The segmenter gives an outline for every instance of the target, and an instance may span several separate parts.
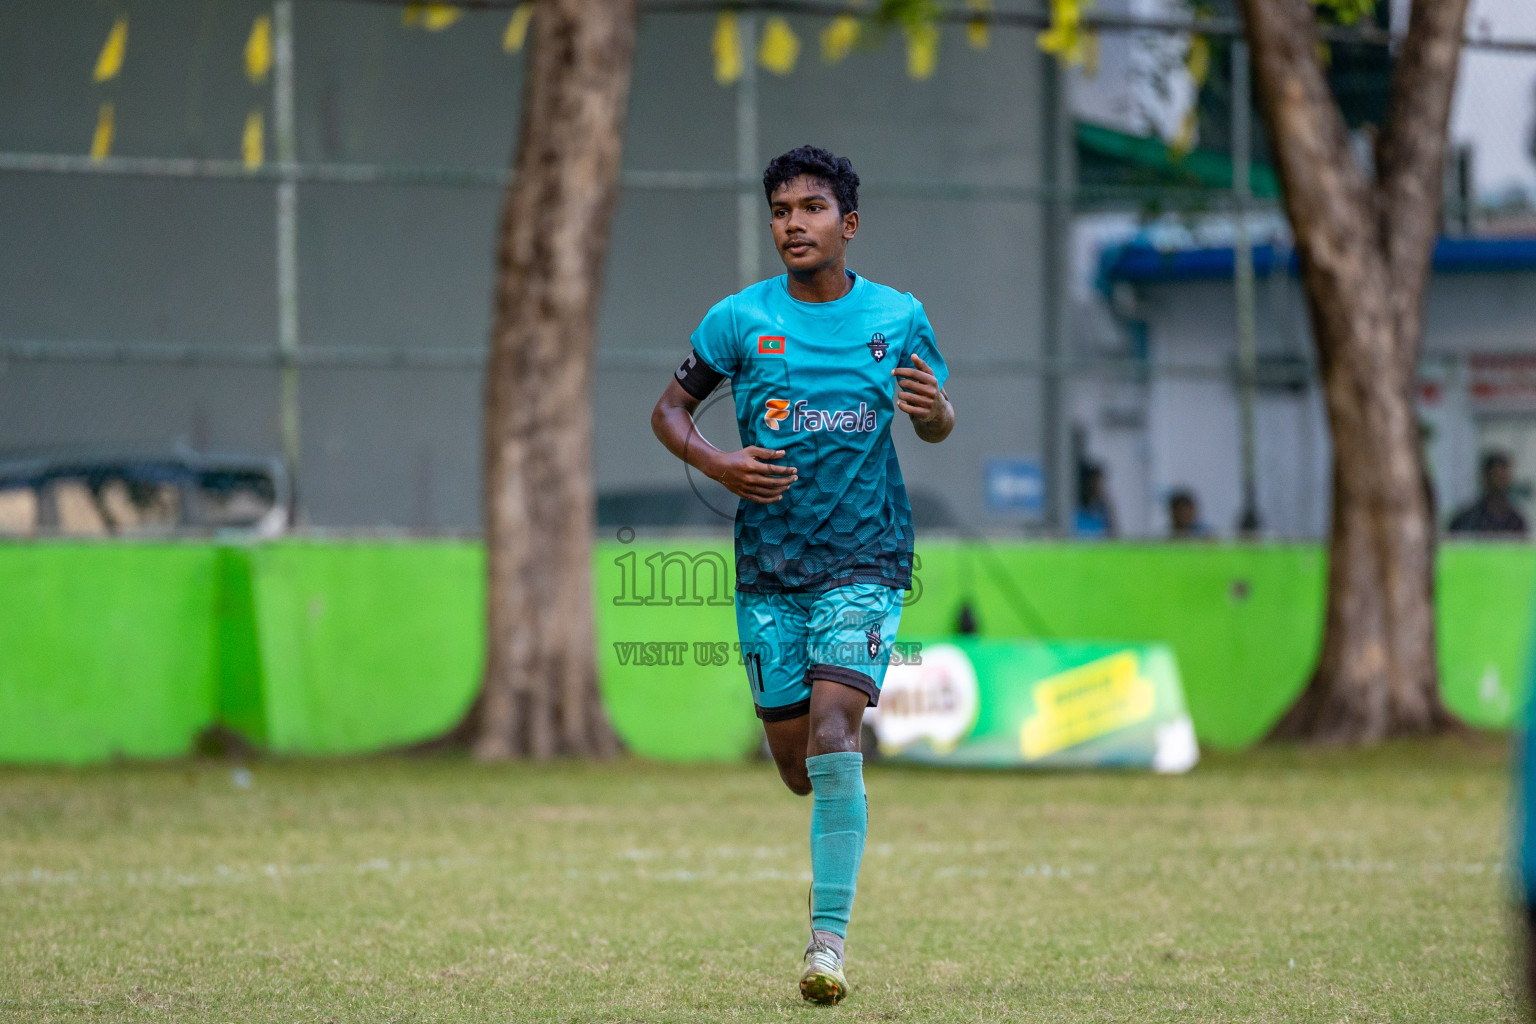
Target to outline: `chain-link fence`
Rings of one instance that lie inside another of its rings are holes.
[[[769,156],[810,140],[851,156],[864,181],[854,269],[923,298],[950,361],[962,428],[938,451],[898,438],[920,521],[970,532],[1167,535],[1177,505],[1182,529],[1231,536],[1246,515],[1269,537],[1320,537],[1326,524],[1327,451],[1306,320],[1262,129],[1246,103],[1236,21],[1219,7],[1192,31],[1176,3],[1101,3],[1078,35],[1051,30],[1047,9],[1026,2],[947,8],[936,33],[852,25],[844,4],[652,2],[643,3],[623,179],[600,325],[594,399],[599,512],[609,525],[729,527],[704,505],[727,506],[648,437],[648,414],[704,311],[725,294],[776,271],[758,179]],[[295,497],[299,528],[474,533],[479,521],[479,419],[498,213],[516,130],[526,6],[361,3],[356,0],[182,1],[102,9],[21,2],[0,10],[0,60],[9,102],[0,112],[0,228],[6,269],[0,289],[0,517],[12,530],[85,532],[278,527],[262,510]],[[1520,480],[1536,472],[1536,389],[1525,361],[1536,351],[1535,254],[1536,165],[1529,155],[1536,67],[1536,27],[1513,0],[1474,5],[1447,175],[1447,236],[1430,302],[1422,407],[1442,510],[1473,498],[1483,449],[1510,449]],[[1330,76],[1362,148],[1385,109],[1394,7],[1384,4],[1376,27],[1329,30]],[[704,433],[730,442],[735,419],[723,401],[703,415]],[[1065,72],[1041,45],[1084,62]]]

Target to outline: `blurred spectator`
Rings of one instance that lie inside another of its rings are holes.
[[[1478,499],[1458,512],[1451,520],[1448,531],[1456,533],[1527,535],[1527,522],[1510,500],[1513,481],[1511,457],[1504,451],[1491,451],[1484,455],[1482,463],[1482,492]]]
[[[1187,489],[1177,489],[1168,496],[1169,539],[1177,540],[1198,539],[1209,539],[1213,537],[1212,529],[1200,518],[1197,498],[1193,492]]]
[[[1075,536],[1089,538],[1110,538],[1116,536],[1116,530],[1113,512],[1107,497],[1104,472],[1101,466],[1091,463],[1083,463],[1079,469],[1079,490],[1077,507],[1074,514],[1073,531]]]

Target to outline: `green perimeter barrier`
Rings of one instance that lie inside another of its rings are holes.
[[[265,747],[269,739],[261,673],[249,548],[223,548],[218,550],[217,630],[218,634],[217,673],[218,693],[216,720],[258,746]]]
[[[1313,547],[1220,547],[1215,545],[923,544],[916,573],[924,589],[901,626],[930,635],[953,630],[961,602],[971,601],[983,636],[1047,640],[1164,643],[1174,650],[1190,713],[1201,741],[1222,748],[1239,748],[1258,740],[1300,689],[1311,662],[1321,622],[1323,592],[1322,559]]]
[[[449,727],[467,707],[480,677],[484,554],[470,542],[288,541],[245,547],[208,544],[0,543],[0,761],[72,763],[185,754],[201,730],[219,721],[274,752],[339,754],[376,750],[426,739]],[[1175,652],[1198,735],[1208,745],[1235,750],[1258,740],[1299,690],[1314,656],[1322,616],[1324,560],[1316,547],[935,542],[920,543],[915,587],[902,621],[902,636],[948,635],[963,601],[973,605],[982,637],[1165,643]],[[754,747],[761,736],[736,656],[730,544],[680,541],[596,545],[594,591],[601,689],[614,727],[634,753],[663,760],[733,760]],[[1536,590],[1536,549],[1521,545],[1448,545],[1441,550],[1437,591],[1443,687],[1448,706],[1471,725],[1507,727],[1524,700]]]
[[[207,544],[128,544],[84,543],[0,544],[0,761],[81,764],[121,757],[168,758],[190,753],[199,732],[217,717],[220,637],[216,628],[220,550]]]
[[[594,597],[597,610],[598,676],[608,717],[628,748],[642,756],[671,761],[720,761],[740,759],[761,742],[762,735],[738,657],[734,605],[734,559],[730,545],[680,541],[676,543],[598,543],[595,554]]]
[[[413,743],[439,735],[455,724],[473,698],[479,683],[483,650],[484,560],[480,545],[464,542],[292,542],[264,545],[250,550],[250,577],[266,745],[276,752],[338,754],[376,750]]]
[[[1326,568],[1321,548],[1312,545],[1108,544],[919,541],[912,593],[903,612],[899,636],[941,636],[953,632],[962,602],[973,605],[981,637],[1021,637],[1044,640],[1165,643],[1174,651],[1199,739],[1215,748],[1240,749],[1260,740],[1305,684],[1321,634]],[[596,588],[599,603],[600,670],[609,711],[627,741],[644,754],[666,759],[727,758],[757,740],[749,698],[733,646],[736,637],[730,593],[713,583],[719,564],[731,565],[730,544],[680,541],[598,544]],[[1523,544],[1452,545],[1440,549],[1437,594],[1443,694],[1449,707],[1468,724],[1507,728],[1523,701],[1530,665],[1536,549]],[[715,664],[721,643],[730,651],[730,665]]]

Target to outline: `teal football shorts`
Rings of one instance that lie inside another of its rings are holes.
[[[855,688],[867,696],[869,706],[876,706],[898,628],[905,592],[886,585],[859,583],[813,593],[736,593],[736,611],[741,653],[759,718],[765,721],[785,721],[808,713],[813,679],[825,679]]]

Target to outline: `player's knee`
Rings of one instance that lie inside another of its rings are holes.
[[[837,715],[832,715],[820,719],[814,722],[812,728],[812,747],[822,753],[853,751],[859,750],[859,732],[856,726]]]

